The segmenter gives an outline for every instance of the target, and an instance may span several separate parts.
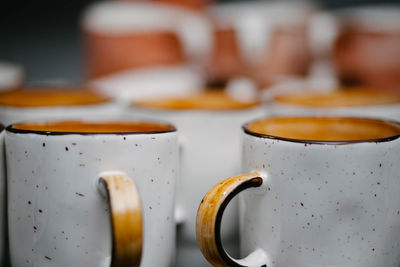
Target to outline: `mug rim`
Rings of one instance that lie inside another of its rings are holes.
[[[398,121],[378,118],[368,117],[362,117],[340,116],[273,116],[269,117],[264,117],[256,119],[244,124],[242,128],[245,134],[256,137],[290,142],[303,144],[334,145],[358,144],[359,143],[376,143],[387,142],[392,141],[400,137],[400,133],[396,135],[381,138],[369,139],[353,140],[335,141],[331,141],[311,140],[291,138],[283,137],[272,135],[265,134],[253,131],[249,129],[249,125],[255,122],[261,121],[266,119],[279,118],[295,117],[296,118],[317,118],[340,119],[359,119],[373,121],[378,121],[396,125],[400,127],[400,122]]]
[[[173,124],[166,122],[151,120],[98,120],[100,121],[92,120],[79,120],[61,120],[39,121],[33,121],[19,122],[8,125],[4,130],[10,133],[21,134],[33,134],[50,136],[65,135],[126,135],[159,134],[177,132],[177,128]],[[123,132],[119,131],[111,132],[100,132],[102,131],[94,132],[96,131],[90,132],[68,131],[48,131],[40,130],[18,129],[14,128],[15,125],[26,123],[47,123],[68,122],[72,122],[72,121],[76,122],[91,123],[105,123],[103,124],[112,123],[151,123],[164,125],[170,128],[163,130],[149,131]]]

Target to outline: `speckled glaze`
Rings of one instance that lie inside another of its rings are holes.
[[[165,110],[132,108],[130,114],[134,116],[143,116],[171,121],[178,128],[181,156],[181,168],[180,177],[177,186],[177,221],[182,223],[179,228],[184,240],[196,243],[196,214],[199,203],[210,188],[222,178],[231,176],[240,172],[241,164],[240,151],[241,147],[240,126],[245,122],[265,115],[265,109],[259,106],[254,108],[241,110],[227,111],[181,110]],[[224,215],[222,234],[224,240],[231,241],[238,229],[237,217],[238,219],[237,202],[233,201]]]
[[[243,136],[243,166],[245,174],[226,179],[214,186],[201,201],[197,217],[197,235],[200,247],[207,260],[215,266],[256,267],[323,267],[374,267],[378,266],[395,267],[400,266],[400,165],[400,135],[396,132],[381,138],[361,141],[354,139],[350,141],[309,141],[268,136],[251,130],[250,126],[245,126]],[[244,258],[239,260],[232,259],[223,248],[220,238],[221,218],[227,203],[239,193],[241,253]],[[383,125],[388,122],[380,121]]]
[[[5,179],[5,170],[4,149],[4,129],[3,125],[0,124],[0,197],[1,201],[0,208],[0,215],[1,213],[0,220],[0,264],[3,265],[4,263],[4,254],[5,236],[6,236],[4,231],[5,229],[6,213],[6,208]]]
[[[101,193],[98,184],[101,173],[124,173],[133,179],[141,198],[143,211],[143,250],[141,266],[147,267],[160,266],[170,266],[173,262],[175,250],[175,226],[173,218],[174,210],[175,182],[178,170],[178,148],[176,132],[137,134],[83,134],[51,135],[32,133],[16,133],[7,131],[5,135],[8,188],[8,203],[11,263],[15,266],[109,266],[111,261],[111,250],[110,215],[107,202]]]
[[[12,123],[15,123],[32,120],[38,120],[83,119],[90,119],[92,120],[101,118],[102,119],[109,117],[118,116],[121,112],[121,107],[116,103],[111,102],[107,103],[79,106],[71,106],[49,107],[28,107],[24,108],[5,106],[0,106],[0,122],[6,126]]]
[[[259,248],[263,249],[267,257],[265,264],[269,267],[349,266],[353,267],[400,266],[400,139],[383,142],[370,142],[347,144],[314,144],[288,141],[259,137],[244,133],[243,164],[245,172],[258,172],[265,175],[264,181],[265,193],[259,193],[258,189],[249,189],[240,194],[241,253],[245,256]]]

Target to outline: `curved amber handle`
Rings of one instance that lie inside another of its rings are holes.
[[[228,267],[238,266],[242,267],[247,266],[263,266],[265,261],[264,255],[261,255],[255,262],[252,256],[250,260],[236,260],[230,257],[224,250],[222,245],[220,232],[222,216],[226,207],[232,198],[242,191],[248,188],[261,186],[263,183],[263,178],[257,173],[251,173],[237,176],[226,179],[213,187],[202,200],[197,213],[196,230],[197,240],[204,256],[213,266],[230,266]],[[263,254],[261,250],[254,252]]]
[[[112,255],[111,266],[114,267],[121,266],[128,267],[139,266],[141,261],[143,232],[142,227],[142,208],[139,193],[132,179],[124,174],[104,174],[99,180],[99,184],[103,185],[109,202],[112,230]]]

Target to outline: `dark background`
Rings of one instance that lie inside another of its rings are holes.
[[[59,79],[74,83],[79,83],[82,79],[82,49],[79,23],[81,15],[85,7],[95,1],[91,0],[4,0],[0,7],[0,61],[9,61],[22,64],[27,69],[27,78],[29,83],[35,83],[42,80],[55,79]],[[321,0],[316,2],[319,5],[324,8],[337,8],[346,6],[363,4],[368,3],[382,3],[387,2],[396,3],[400,3],[400,0],[386,0],[382,1],[378,0]]]

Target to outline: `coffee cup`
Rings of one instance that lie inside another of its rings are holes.
[[[220,182],[210,190],[201,202],[197,216],[197,237],[201,250],[210,263],[216,266],[295,266],[299,267],[320,266],[351,266],[355,267],[398,266],[400,257],[399,243],[400,177],[399,163],[400,157],[400,123],[367,118],[351,117],[271,117],[246,124],[243,128],[243,170],[246,174],[229,178]],[[239,195],[241,252],[245,258],[237,260],[229,256],[222,247],[220,235],[221,227],[221,218],[228,203],[235,195]]]
[[[119,106],[110,99],[101,94],[86,88],[64,87],[36,87],[32,88],[26,88],[0,93],[0,122],[6,125],[27,120],[50,119],[90,119],[103,118],[107,116],[111,117],[118,114],[119,110]]]
[[[392,92],[388,92],[368,89],[359,87],[342,88],[327,90],[297,90],[293,89],[292,92],[276,93],[269,106],[271,114],[279,116],[303,115],[322,116],[326,115],[351,116],[359,116],[376,117],[396,120],[400,119],[400,94]]]
[[[214,91],[157,99],[151,99],[134,102],[130,114],[151,118],[158,118],[172,122],[179,130],[179,138],[181,154],[181,166],[180,179],[177,185],[177,221],[181,223],[178,233],[178,239],[186,243],[196,245],[195,238],[195,216],[198,203],[207,191],[220,177],[232,175],[240,170],[240,125],[246,121],[265,114],[263,108],[258,101],[241,102],[231,97],[226,92]],[[232,206],[231,210],[227,212],[225,218],[224,239],[228,242],[232,242],[237,232],[237,214],[236,207]]]
[[[142,121],[112,121],[104,122],[82,121],[54,121],[50,122],[31,122],[9,125],[5,135],[8,190],[9,238],[11,261],[12,266],[111,266],[169,266],[173,263],[175,247],[175,225],[173,216],[175,192],[175,180],[178,170],[178,157],[177,134],[175,128],[170,124]]]

